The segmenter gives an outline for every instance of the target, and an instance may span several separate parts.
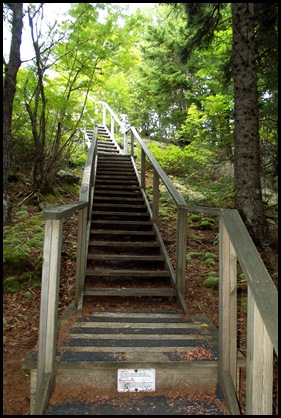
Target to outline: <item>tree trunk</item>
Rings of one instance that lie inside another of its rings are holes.
[[[3,89],[3,220],[5,223],[7,216],[7,189],[8,175],[10,166],[12,134],[12,124],[13,102],[16,89],[16,79],[18,70],[21,64],[20,53],[20,48],[23,23],[23,3],[5,3],[11,10],[13,14],[12,23],[12,35],[10,51],[9,62],[5,64],[5,73]]]
[[[234,89],[234,120],[235,124],[234,133],[235,148],[234,157],[234,181],[235,205],[245,223],[252,238],[256,245],[261,246],[265,246],[269,241],[268,231],[262,198],[260,177],[261,173],[260,158],[259,126],[258,105],[257,82],[255,49],[254,30],[254,3],[233,3],[233,67]]]

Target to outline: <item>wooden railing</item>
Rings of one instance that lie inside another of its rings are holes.
[[[55,358],[57,339],[57,329],[60,275],[61,249],[63,225],[63,220],[78,210],[78,227],[77,250],[76,275],[76,285],[75,304],[78,309],[83,296],[89,232],[90,225],[93,195],[93,190],[95,174],[95,162],[97,151],[97,145],[96,136],[97,130],[95,127],[92,143],[90,148],[85,166],[81,188],[79,201],[69,204],[44,210],[43,214],[46,221],[45,226],[41,294],[38,355],[37,367],[36,390],[32,414],[35,415],[42,415],[47,407],[50,395],[53,389],[55,368]]]
[[[247,293],[248,297],[247,314],[246,401],[246,415],[272,415],[273,383],[273,360],[274,352],[278,357],[278,292],[243,222],[237,210],[233,209],[223,209],[198,206],[188,206],[182,196],[177,190],[148,149],[133,126],[126,129],[114,113],[106,103],[99,102],[103,110],[103,124],[111,123],[110,130],[114,134],[115,129],[114,120],[119,126],[118,130],[124,134],[123,150],[125,154],[129,153],[134,160],[135,139],[141,147],[141,159],[140,182],[143,193],[146,199],[146,158],[150,161],[153,168],[153,186],[152,217],[157,228],[158,221],[160,196],[159,191],[159,178],[178,207],[177,226],[177,257],[176,270],[174,277],[175,285],[182,299],[185,294],[187,219],[188,212],[196,212],[217,215],[220,220],[219,244],[220,248],[219,263],[220,267],[219,296],[219,378],[220,384],[233,415],[240,415],[238,389],[239,355],[237,344],[237,263],[239,262],[247,281]],[[109,120],[107,111],[111,114]],[[185,302],[181,301],[184,307]]]
[[[182,196],[177,190],[144,143],[132,125],[126,130],[118,118],[106,103],[100,102],[103,107],[103,125],[107,119],[106,111],[109,111],[111,123],[110,132],[114,131],[114,120],[118,124],[124,137],[123,152],[127,153],[129,133],[130,135],[130,154],[134,162],[134,140],[141,146],[141,166],[139,179],[144,197],[148,201],[146,190],[146,159],[148,159],[153,167],[153,193],[151,213],[159,240],[163,244],[160,232],[157,227],[158,221],[160,196],[159,191],[160,178],[177,207],[177,257],[175,273],[171,264],[167,265],[170,269],[179,297],[179,301],[185,311],[186,245],[188,212],[197,212],[217,215],[220,220],[220,270],[219,293],[219,382],[233,415],[240,415],[238,397],[237,377],[238,363],[237,334],[237,263],[238,261],[246,277],[248,290],[247,327],[247,355],[246,368],[247,376],[246,415],[272,415],[273,352],[278,356],[278,296],[277,291],[251,238],[238,212],[233,209],[210,208],[201,206],[188,206]],[[79,200],[78,202],[45,210],[44,215],[46,220],[44,246],[41,295],[39,340],[36,391],[32,415],[44,414],[54,382],[55,359],[57,332],[58,301],[60,277],[60,261],[63,219],[78,210],[78,228],[75,306],[79,309],[82,305],[92,205],[93,201],[97,148],[97,128],[95,128],[84,171]]]

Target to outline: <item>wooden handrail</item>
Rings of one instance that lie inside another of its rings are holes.
[[[95,160],[97,152],[97,144],[96,140],[97,128],[95,128],[92,143],[89,150],[82,181],[79,201],[68,204],[47,209],[43,211],[43,215],[46,221],[45,228],[42,275],[40,317],[38,351],[38,362],[37,367],[36,390],[33,411],[33,415],[42,415],[47,407],[50,395],[52,391],[54,382],[55,357],[57,336],[57,328],[59,293],[61,251],[63,219],[71,215],[78,210],[79,211],[77,252],[76,275],[76,287],[75,302],[77,306],[81,297],[85,277],[88,227],[90,222],[95,172]]]
[[[247,383],[247,414],[270,415],[272,410],[272,367],[273,349],[278,356],[278,292],[237,210],[187,205],[183,197],[177,190],[142,140],[134,126],[130,126],[124,133],[124,152],[127,153],[129,133],[131,140],[130,155],[134,158],[134,140],[137,140],[141,148],[141,162],[140,185],[145,194],[145,186],[146,156],[153,166],[153,187],[158,190],[153,190],[152,215],[157,230],[159,205],[159,181],[160,177],[178,208],[177,267],[176,280],[178,291],[184,295],[185,279],[185,260],[184,253],[186,246],[186,222],[188,212],[205,213],[218,216],[220,220],[220,279],[219,312],[220,316],[219,333],[220,373],[220,383],[229,402],[233,414],[240,414],[237,398],[238,387],[237,382],[238,355],[237,348],[237,262],[239,262],[248,284],[248,300]],[[113,115],[108,105],[102,102],[103,106]],[[124,125],[115,118],[123,131]]]
[[[152,154],[139,135],[134,126],[131,126],[128,130],[128,132],[131,131],[136,139],[137,139],[140,145],[142,150],[148,158],[150,161],[154,169],[157,173],[161,179],[163,183],[169,192],[174,201],[180,209],[187,209],[188,207],[182,195],[176,188],[173,184],[172,182],[165,172],[159,164],[155,157]]]
[[[159,179],[162,181],[177,206],[178,213],[177,228],[177,249],[175,283],[182,306],[184,306],[185,285],[187,222],[188,212],[199,212],[220,216],[220,235],[219,326],[219,381],[230,407],[232,414],[240,415],[237,397],[238,388],[237,381],[238,358],[237,341],[237,261],[246,277],[248,289],[247,328],[247,378],[246,411],[247,415],[272,415],[273,351],[278,355],[278,292],[239,214],[237,210],[187,205],[183,197],[177,190],[169,178],[153,156],[133,126],[126,130],[118,118],[106,103],[100,101],[105,111],[109,111],[113,119],[117,121],[124,133],[124,142],[131,133],[131,156],[134,164],[134,138],[141,146],[141,171],[139,180],[145,199],[145,180],[146,158],[150,159],[153,169],[153,184],[154,188],[151,214],[160,243],[162,238],[158,228],[159,194]],[[54,381],[54,374],[60,269],[60,261],[63,219],[79,210],[75,306],[79,308],[83,296],[87,251],[89,237],[95,178],[97,151],[97,128],[96,126],[85,166],[81,187],[79,201],[45,210],[43,214],[46,221],[45,230],[41,298],[37,379],[34,412],[35,416],[43,414],[48,402]]]

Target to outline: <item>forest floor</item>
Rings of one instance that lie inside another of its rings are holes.
[[[6,324],[3,329],[3,415],[30,415],[30,378],[29,373],[23,369],[23,361],[30,351],[36,349],[38,338],[40,303],[40,288],[31,287],[14,293],[3,295],[3,316]],[[190,312],[207,316],[214,325],[218,327],[219,322],[218,293],[216,289],[206,287],[205,283],[206,275],[211,269],[197,257],[187,263],[186,286],[186,304]],[[59,311],[59,317],[74,299],[75,285],[75,260],[66,256],[73,251],[73,243],[77,235],[77,213],[64,221],[64,230],[62,254]],[[209,252],[218,255],[218,245],[214,243],[218,230],[202,230],[195,227],[188,236],[187,247],[187,252]],[[173,263],[175,255],[174,247],[175,243],[175,223],[173,219],[164,225],[159,224],[163,238]],[[269,271],[277,271],[278,250],[277,239],[277,225],[271,225],[274,242],[271,250],[261,255]],[[238,305],[238,345],[241,352],[246,355],[247,348],[246,343],[246,309]],[[278,415],[277,395],[278,389],[277,360],[274,358],[274,415]],[[242,371],[240,392],[241,412],[245,414],[246,379]],[[100,301],[100,309],[107,309],[110,305],[110,301]],[[40,211],[39,207],[30,206],[30,215],[36,214]],[[69,196],[64,203],[68,203],[77,200],[77,195]],[[240,288],[241,294],[247,292],[242,280]],[[134,306],[134,301],[129,299],[126,302],[126,307]],[[212,268],[212,270],[218,269],[218,261]],[[146,303],[139,301],[138,306]]]

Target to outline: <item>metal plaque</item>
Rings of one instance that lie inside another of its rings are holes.
[[[118,369],[118,392],[138,392],[142,391],[149,392],[155,391],[155,369]]]

